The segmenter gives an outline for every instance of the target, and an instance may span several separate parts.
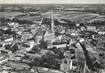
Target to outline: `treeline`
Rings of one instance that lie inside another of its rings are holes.
[[[23,7],[25,6],[21,7],[17,7],[15,6],[16,7],[12,6],[8,7],[10,6],[4,7],[1,6],[0,8],[0,12],[45,12],[49,10],[47,8],[43,8],[31,7]]]
[[[95,21],[93,22],[89,25],[93,25],[99,27],[101,26],[105,26],[105,21]]]
[[[16,22],[20,24],[33,24],[33,22],[28,20],[20,20],[17,18],[10,19],[8,18],[2,18],[4,17],[0,18],[1,25],[2,24],[4,24],[10,22]]]
[[[86,12],[95,13],[103,15],[105,15],[105,9],[99,8],[101,9],[85,9],[84,11]]]

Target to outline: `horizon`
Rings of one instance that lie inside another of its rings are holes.
[[[0,0],[0,4],[105,4],[105,0]]]

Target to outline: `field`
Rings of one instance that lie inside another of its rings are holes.
[[[22,15],[24,13],[18,12],[0,12],[0,17],[14,17],[18,15]]]
[[[24,15],[25,14],[26,13],[18,12],[0,12],[0,17],[4,17],[9,18],[9,17],[14,18],[12,17],[18,16],[20,17],[17,17],[21,20],[25,20],[23,19],[27,20],[34,21],[40,21],[41,17],[50,18],[51,18],[51,14],[53,14],[54,19],[64,19],[78,23],[92,22],[97,21],[105,21],[105,18],[98,14],[94,13],[85,12],[79,11],[60,11],[56,12],[48,12],[42,13],[39,15],[34,15],[36,16],[32,15],[34,16],[28,14],[27,12],[28,15]],[[18,15],[22,15],[24,16],[20,16]],[[35,12],[34,12],[32,13],[37,13]]]
[[[93,13],[84,12],[76,11],[69,11],[65,12],[53,12],[53,15],[55,19],[66,19],[70,21],[77,22],[84,22],[82,23],[86,22],[99,21],[97,20],[101,21],[105,20],[105,18],[100,17],[101,15]],[[51,16],[51,12],[48,12],[42,15],[45,15],[45,17],[50,18]]]

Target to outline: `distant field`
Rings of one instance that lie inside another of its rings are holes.
[[[18,12],[0,12],[0,18],[1,16],[4,17],[12,17],[23,14],[24,13]]]
[[[63,11],[61,12],[52,12],[54,13],[51,12],[42,13],[42,17],[51,18],[51,13],[53,14],[54,19],[66,19],[70,21],[79,22],[84,22],[89,21],[87,22],[100,21],[105,21],[105,18],[103,18],[98,14],[85,12],[75,11]],[[13,17],[24,14],[25,13],[17,12],[0,12],[0,18],[1,16],[4,17]],[[21,20],[29,20],[36,21],[41,19],[41,17],[39,16],[26,16],[28,15],[19,17],[17,17]]]
[[[68,11],[66,12],[53,12],[53,17],[56,19],[66,19],[70,21],[79,22],[87,22],[85,21],[91,22],[95,20],[96,21],[100,20],[98,21],[103,20],[105,20],[104,18],[101,18],[99,14],[91,13],[86,12],[74,11]],[[52,17],[51,16],[51,13],[45,13],[44,15],[48,18]]]

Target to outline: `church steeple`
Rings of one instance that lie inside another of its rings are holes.
[[[54,34],[54,22],[53,13],[51,13],[51,30]]]

